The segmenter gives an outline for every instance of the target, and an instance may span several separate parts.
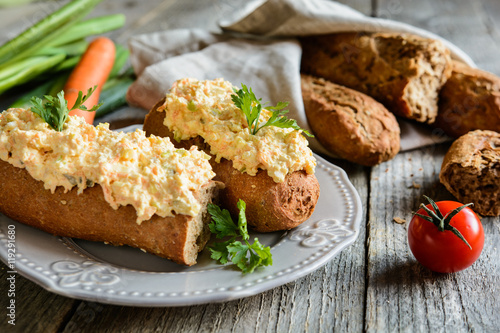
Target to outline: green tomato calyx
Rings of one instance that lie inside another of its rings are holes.
[[[456,208],[443,216],[436,203],[430,198],[424,195],[424,196],[433,208],[434,210],[430,209],[422,203],[419,207],[426,211],[428,215],[418,214],[420,213],[413,213],[416,215],[432,223],[437,227],[439,231],[444,232],[442,231],[448,230],[454,233],[458,237],[472,250],[472,248],[465,238],[463,236],[458,229],[450,225],[451,219],[456,215],[462,210],[467,207],[473,205],[473,203],[469,203]]]

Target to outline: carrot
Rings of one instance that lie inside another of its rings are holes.
[[[92,41],[78,63],[73,70],[65,84],[64,89],[64,96],[68,103],[69,108],[74,105],[80,91],[84,93],[89,89],[97,85],[97,88],[91,96],[85,101],[84,105],[89,109],[98,104],[100,92],[110,73],[113,67],[115,56],[115,45],[109,38],[103,37],[98,37]],[[76,115],[84,117],[87,123],[92,124],[96,113],[77,109],[70,112],[70,115]]]

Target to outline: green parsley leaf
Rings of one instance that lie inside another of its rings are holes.
[[[230,239],[229,241],[216,243],[210,248],[211,254],[211,258],[218,261],[222,264],[226,264],[228,262],[229,252],[227,246],[232,242]]]
[[[241,83],[242,89],[233,89],[235,93],[231,97],[236,107],[242,110],[245,115],[250,132],[254,135],[262,128],[266,126],[273,126],[281,128],[291,128],[302,131],[309,137],[313,137],[313,135],[306,130],[300,128],[295,119],[289,119],[284,115],[290,111],[282,109],[288,106],[289,102],[280,102],[275,106],[268,106],[267,103],[262,106],[261,99],[257,99],[251,88],[249,88]],[[264,124],[259,126],[259,118],[263,108],[271,111],[272,115]]]
[[[247,268],[247,254],[249,247],[245,244],[243,244],[239,241],[235,241],[230,244],[227,247],[229,254],[229,256],[234,264],[244,272]]]
[[[90,112],[95,111],[103,104],[100,103],[89,109],[83,104],[92,94],[96,90],[97,86],[92,87],[94,88],[89,88],[85,97],[81,91],[80,91],[74,105],[71,109],[68,109],[67,101],[64,98],[64,92],[60,91],[56,96],[45,95],[44,97],[47,102],[44,104],[41,98],[35,96],[31,98],[32,108],[31,106],[31,111],[37,114],[55,130],[58,131],[62,131],[64,125],[67,119],[69,112],[75,109],[85,110]]]
[[[223,210],[215,204],[209,203],[207,208],[209,213],[212,217],[212,220],[209,225],[210,231],[216,235],[216,237],[220,239],[229,236],[238,236],[238,228],[233,222],[230,215],[229,211]]]
[[[247,226],[247,222],[245,213],[246,205],[244,201],[240,199],[237,204],[239,210],[238,219],[238,226],[234,223],[228,211],[210,203],[207,210],[212,217],[212,221],[209,225],[211,231],[216,234],[216,238],[231,237],[228,240],[215,243],[209,247],[211,254],[211,258],[218,261],[222,264],[227,264],[229,260],[245,273],[251,273],[258,267],[272,265],[272,256],[270,248],[263,246],[256,237],[251,245],[248,241],[249,237]],[[244,242],[235,239],[240,236]]]
[[[269,247],[265,247],[264,245],[259,242],[258,238],[254,238],[254,242],[251,246],[251,248],[261,260],[258,264],[262,263],[262,265],[267,266],[272,265],[272,256],[269,250]]]

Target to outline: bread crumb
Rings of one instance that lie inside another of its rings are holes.
[[[253,188],[257,188],[255,187],[257,186],[252,184],[251,187]]]
[[[406,220],[402,218],[398,217],[395,217],[393,218],[394,222],[395,222],[399,224],[403,224],[406,223]]]
[[[61,200],[60,203],[64,205],[68,204],[67,203],[67,201],[65,200]]]
[[[421,188],[421,185],[416,183],[413,181],[411,186],[409,186],[409,188],[413,188],[417,189]]]

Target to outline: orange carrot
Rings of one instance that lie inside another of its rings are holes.
[[[109,38],[103,37],[98,37],[92,41],[78,63],[73,70],[68,79],[63,89],[65,98],[68,102],[69,109],[74,105],[80,90],[85,94],[88,89],[97,85],[97,88],[88,100],[83,104],[89,109],[98,103],[100,94],[102,87],[106,81],[113,66],[115,57],[115,45]],[[70,115],[76,115],[84,117],[87,123],[92,124],[95,116],[95,112],[90,112],[76,109],[70,112]]]

